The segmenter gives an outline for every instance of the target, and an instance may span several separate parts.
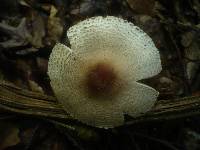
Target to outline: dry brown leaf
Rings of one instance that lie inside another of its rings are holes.
[[[32,35],[32,37],[30,43],[34,46],[32,47],[40,48],[44,46],[43,43],[43,39],[45,35],[45,25],[44,20],[38,13],[33,11],[32,13],[31,20],[31,30],[30,28]]]
[[[29,32],[27,28],[26,22],[26,18],[22,18],[21,21],[17,27],[15,27],[11,26],[4,22],[1,22],[0,25],[0,30],[2,30],[2,32],[6,33],[10,38],[9,40],[2,42],[0,42],[0,45],[4,48],[10,48],[14,47],[27,45],[31,39],[32,38],[30,33]]]
[[[136,13],[145,14],[151,15],[155,4],[155,1],[153,0],[127,0],[127,1],[129,5],[132,9],[132,10],[136,12]]]
[[[44,92],[42,88],[42,87],[39,86],[38,83],[34,82],[36,81],[29,80],[29,82],[28,80],[29,86],[31,90],[32,91],[42,93],[44,94]]]
[[[19,129],[15,126],[10,123],[0,122],[0,129],[1,127],[0,132],[1,130],[0,139],[1,139],[0,142],[0,150],[3,150],[7,148],[8,147],[13,146],[19,143],[20,141],[18,134],[19,134]]]
[[[63,30],[63,26],[61,18],[57,17],[56,15],[58,11],[53,5],[51,6],[50,15],[48,19],[47,26],[47,35],[48,33],[47,40],[47,45],[53,45],[59,41],[60,41],[61,35],[62,37]]]

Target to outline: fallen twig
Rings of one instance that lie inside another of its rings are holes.
[[[44,117],[54,119],[68,120],[72,120],[72,118],[63,110],[61,106],[57,101],[55,97],[45,95],[38,93],[33,92],[22,89],[10,84],[0,83],[0,113],[6,111],[25,115],[29,115],[37,117]],[[151,111],[145,114],[140,117],[138,117],[126,122],[126,125],[131,125],[135,123],[156,120],[167,120],[171,119],[191,116],[200,114],[200,97],[186,97],[184,98],[175,99],[169,100],[159,100],[156,104]]]

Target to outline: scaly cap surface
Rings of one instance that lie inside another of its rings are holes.
[[[73,26],[68,30],[67,35],[70,40],[71,48],[58,43],[53,49],[49,59],[48,69],[48,73],[51,80],[51,85],[59,102],[63,104],[64,109],[75,118],[89,125],[106,128],[111,128],[117,126],[122,125],[124,121],[124,114],[128,114],[134,117],[138,116],[150,110],[156,101],[158,94],[156,90],[146,85],[138,83],[138,80],[154,76],[162,70],[159,53],[153,42],[149,36],[139,28],[128,22],[122,19],[110,16],[107,17],[96,17],[85,20]]]

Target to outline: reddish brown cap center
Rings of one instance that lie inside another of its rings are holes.
[[[103,63],[98,63],[91,67],[87,75],[87,80],[86,84],[88,88],[90,94],[94,96],[104,96],[111,95],[113,93],[114,89],[114,85],[117,79],[117,76],[115,72],[113,67],[107,64]]]

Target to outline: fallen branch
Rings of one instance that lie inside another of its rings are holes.
[[[10,84],[0,83],[0,113],[6,111],[25,115],[29,115],[39,117],[44,117],[53,119],[72,120],[72,118],[63,110],[61,106],[57,101],[55,97],[44,95],[42,94],[29,91],[19,88]],[[167,120],[171,119],[191,116],[198,115],[200,114],[200,97],[187,97],[183,98],[170,100],[162,100],[158,101],[152,110],[144,115],[140,117],[132,119],[131,121],[126,122],[126,125],[130,125],[139,122],[143,122],[153,120]]]

